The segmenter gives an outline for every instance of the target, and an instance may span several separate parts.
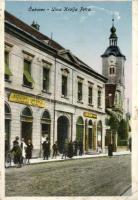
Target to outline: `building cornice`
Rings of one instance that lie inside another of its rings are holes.
[[[93,112],[100,114],[105,115],[105,112],[100,111],[84,107],[80,107],[77,105],[76,105],[69,103],[57,100],[52,99],[38,95],[33,94],[26,92],[14,89],[13,89],[6,87],[5,86],[5,90],[7,90],[9,92],[16,92],[20,94],[27,95],[31,97],[35,97],[35,98],[44,100],[49,102],[56,103],[54,104],[58,103],[59,104],[71,106],[75,108],[76,110],[76,108],[88,111]]]

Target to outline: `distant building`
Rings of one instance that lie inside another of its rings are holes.
[[[33,156],[38,157],[41,155],[41,149],[42,135],[49,138],[51,147],[56,140],[57,140],[60,152],[62,152],[64,141],[67,139],[74,141],[75,139],[83,143],[83,150],[87,152],[96,151],[100,148],[104,152],[105,136],[105,82],[108,80],[103,76],[96,72],[82,61],[71,53],[70,51],[65,49],[59,44],[43,34],[39,32],[39,25],[33,21],[33,26],[28,25],[19,19],[7,12],[5,12],[5,135],[10,149],[16,136],[24,139],[26,143],[28,139],[31,139],[34,146]]]

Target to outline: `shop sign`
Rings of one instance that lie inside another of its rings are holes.
[[[84,112],[83,115],[85,117],[97,119],[97,115],[89,112]]]
[[[28,105],[39,107],[44,108],[46,103],[45,102],[44,100],[39,99],[31,97],[16,93],[11,93],[9,97],[9,101],[18,103]]]

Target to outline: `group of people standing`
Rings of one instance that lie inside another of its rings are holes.
[[[56,158],[61,152],[62,156],[62,160],[64,158],[66,159],[67,157],[72,158],[73,156],[77,156],[78,154],[81,155],[83,154],[83,143],[81,142],[82,141],[78,142],[76,140],[73,142],[70,140],[69,142],[68,139],[65,139],[65,141],[63,145],[62,144],[62,149],[59,148],[57,141],[53,144],[52,148],[52,152],[51,154],[52,158]],[[43,160],[47,159],[48,161],[50,154],[50,144],[49,139],[47,136],[44,140],[44,136],[42,139],[42,143],[40,144],[42,144],[43,156]]]
[[[17,136],[16,135],[14,142],[13,140],[13,145],[12,149],[8,152],[6,153],[5,157],[6,160],[8,156],[9,153],[10,155],[10,165],[11,163],[11,157],[13,157],[13,161],[15,165],[16,163],[17,167],[21,167],[22,165],[23,164],[30,163],[30,158],[31,160],[32,156],[33,145],[30,139],[29,139],[26,144],[23,137],[21,140],[22,141],[19,141],[19,137]],[[6,148],[5,151],[6,152]]]
[[[82,156],[83,152],[83,143],[80,141],[79,143],[76,139],[73,143],[71,140],[69,142],[66,138],[64,145],[63,146],[62,159],[65,158],[66,160],[66,157],[72,158],[73,156],[77,156],[78,154]]]

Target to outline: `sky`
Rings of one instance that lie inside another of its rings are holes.
[[[52,33],[52,38],[59,43],[65,48],[70,50],[74,54],[86,63],[95,70],[100,73],[102,73],[102,61],[101,56],[109,45],[110,29],[112,25],[112,18],[114,14],[114,23],[117,30],[118,42],[118,46],[120,47],[121,51],[126,57],[125,69],[126,81],[126,98],[129,97],[131,102],[131,95],[132,87],[131,89],[132,73],[132,54],[131,56],[132,48],[132,24],[131,22],[132,18],[131,1],[77,1],[63,1],[38,1],[6,1],[5,5],[5,9],[25,22],[30,25],[34,19],[40,26],[40,32],[41,32],[50,37]],[[65,10],[66,6],[69,10]],[[37,11],[32,10],[37,8]]]

